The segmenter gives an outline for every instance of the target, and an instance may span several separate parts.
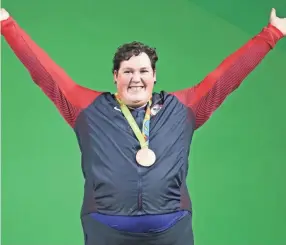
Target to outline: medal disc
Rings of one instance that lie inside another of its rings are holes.
[[[137,162],[142,166],[148,167],[154,164],[156,160],[156,156],[154,152],[148,148],[145,148],[141,149],[137,152],[136,157]]]

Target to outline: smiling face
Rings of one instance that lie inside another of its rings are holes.
[[[130,59],[121,61],[118,71],[116,69],[114,72],[114,81],[116,82],[118,95],[125,104],[131,107],[138,107],[142,106],[148,102],[152,96],[154,84],[156,80],[156,72],[153,70],[149,56],[144,52],[142,52],[138,55],[133,55]]]

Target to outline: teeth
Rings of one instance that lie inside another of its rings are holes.
[[[144,88],[142,87],[132,87],[129,89],[133,92],[136,92],[141,90],[142,89]]]

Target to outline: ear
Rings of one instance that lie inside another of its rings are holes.
[[[113,73],[113,78],[115,83],[116,83],[118,74],[117,70],[116,69]]]
[[[156,84],[157,76],[156,71],[155,69],[153,74],[154,80]]]

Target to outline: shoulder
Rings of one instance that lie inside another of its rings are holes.
[[[152,100],[154,104],[159,103],[163,104],[168,103],[172,101],[175,102],[179,102],[179,101],[176,96],[171,93],[167,92],[168,91],[160,90],[162,91],[154,92],[152,95]]]

